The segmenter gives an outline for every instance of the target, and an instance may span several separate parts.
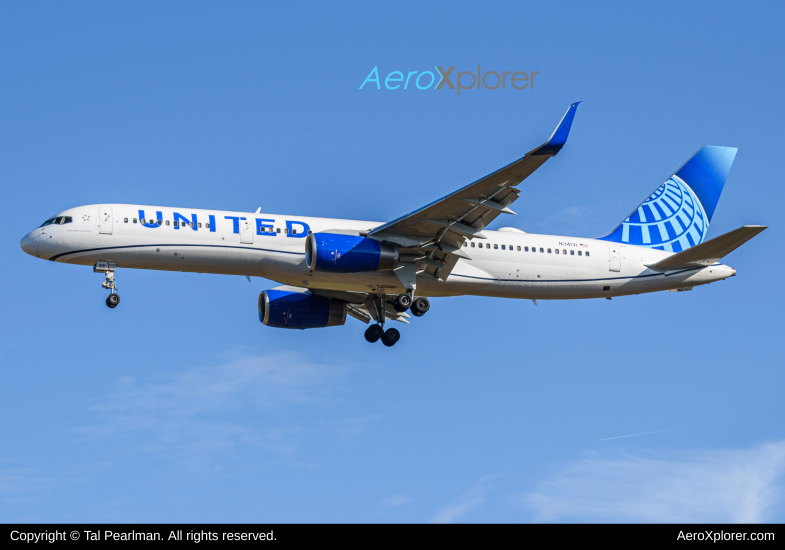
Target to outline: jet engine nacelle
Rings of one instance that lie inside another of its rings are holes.
[[[397,267],[399,257],[397,245],[393,244],[380,242],[366,237],[331,233],[317,233],[308,235],[305,242],[306,264],[311,271],[321,271],[351,273],[391,270]]]
[[[295,292],[280,290],[266,290],[259,295],[258,308],[260,321],[265,325],[280,328],[300,329],[315,328],[344,325],[346,319],[347,307],[345,302],[338,300],[312,294],[308,292]]]

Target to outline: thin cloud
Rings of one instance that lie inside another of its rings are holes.
[[[772,515],[783,499],[782,477],[785,472],[785,441],[743,450],[708,450],[671,453],[667,455],[592,454],[574,463],[532,492],[516,495],[516,503],[534,512],[533,521],[668,522],[711,523],[741,522],[750,523],[772,521]]]
[[[606,441],[641,436],[668,432],[682,429],[686,428],[672,428],[670,429],[658,430],[625,435],[609,437],[605,438],[598,439],[595,441]]]
[[[432,523],[453,523],[459,520],[472,510],[484,504],[487,495],[494,487],[489,483],[498,477],[502,474],[492,474],[480,478],[475,482],[469,490],[454,501],[440,510],[430,521]]]
[[[306,430],[300,426],[264,426],[272,412],[283,407],[303,406],[334,401],[341,390],[339,381],[350,370],[345,367],[309,361],[304,355],[290,353],[257,356],[249,355],[236,356],[215,366],[200,367],[160,376],[141,383],[130,377],[120,378],[114,391],[96,401],[90,409],[96,417],[97,422],[72,430],[84,439],[102,439],[116,437],[144,452],[175,456],[186,466],[197,469],[209,468],[211,458],[216,455],[232,455],[239,446],[251,445],[279,455],[292,455],[298,450],[294,437]],[[239,409],[245,411],[238,423],[235,412]],[[356,431],[365,428],[358,420],[353,426]]]
[[[395,494],[383,499],[380,503],[383,507],[387,509],[391,509],[396,508],[409,503],[413,501],[413,498],[411,496],[403,494]]]

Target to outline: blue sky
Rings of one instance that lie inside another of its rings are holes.
[[[4,314],[0,318],[0,521],[315,521],[320,522],[783,521],[785,449],[781,320],[783,296],[781,135],[783,75],[772,62],[782,57],[781,7],[722,3],[539,3],[264,4],[260,2],[0,3],[0,177],[5,205],[0,270]],[[128,202],[388,221],[493,171],[543,142],[573,101],[581,101],[566,148],[523,184],[517,213],[494,223],[528,231],[592,237],[606,234],[704,143],[740,148],[709,233],[713,237],[748,223],[772,227],[727,258],[737,277],[688,292],[575,302],[532,302],[470,297],[432,300],[431,312],[402,329],[402,341],[391,350],[363,341],[364,326],[351,318],[344,327],[309,331],[276,330],[259,324],[255,299],[272,281],[225,276],[122,270],[117,277],[123,304],[109,311],[99,277],[88,268],[43,262],[21,252],[18,239],[53,213],[81,204]],[[478,63],[487,71],[540,71],[534,89],[478,92],[357,89],[370,71],[422,71],[437,65],[471,71]]]

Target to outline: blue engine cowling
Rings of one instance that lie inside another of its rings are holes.
[[[396,268],[399,257],[397,245],[378,241],[360,236],[329,233],[317,233],[308,235],[306,239],[306,264],[310,270],[350,273],[391,270]]]
[[[301,329],[337,326],[345,324],[347,308],[346,303],[342,301],[312,294],[308,292],[295,292],[280,290],[267,290],[260,294],[258,303],[259,319],[265,325],[280,328]]]

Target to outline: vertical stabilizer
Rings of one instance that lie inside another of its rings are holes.
[[[624,243],[677,252],[681,251],[701,243],[706,239],[707,231],[737,152],[736,147],[704,146],[612,232],[601,240]]]

